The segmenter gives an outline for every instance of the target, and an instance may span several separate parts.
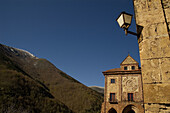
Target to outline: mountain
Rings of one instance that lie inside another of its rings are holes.
[[[96,86],[90,86],[88,87],[102,94],[103,96],[104,94],[104,87]]]
[[[101,108],[101,104],[103,100],[103,98],[100,94],[84,85],[57,68],[51,63],[48,60],[39,58],[36,57],[27,51],[10,47],[0,44],[0,75],[1,79],[0,86],[1,90],[0,101],[1,106],[4,105],[12,106],[12,107],[25,109],[27,110],[31,110],[31,112],[36,112],[37,109],[41,112],[45,112],[47,110],[54,113],[58,112],[69,113],[73,112],[78,113],[99,113]],[[14,103],[14,105],[9,105],[5,102],[7,98],[9,103]]]
[[[0,50],[0,113],[12,113],[10,112],[20,113],[22,112],[27,113],[31,112],[35,113],[39,112],[48,113],[46,112],[51,111],[54,113],[60,112],[65,113],[72,113],[72,112],[68,107],[58,100],[54,98],[54,97],[45,86],[44,84],[40,84],[40,81],[36,80],[30,76],[14,64],[13,63],[9,58],[5,56],[2,50]]]

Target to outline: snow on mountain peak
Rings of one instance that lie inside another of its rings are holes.
[[[38,59],[39,58],[35,56],[29,52],[25,50],[16,48],[10,48],[10,49],[13,53],[21,55],[25,57],[29,57]]]
[[[18,49],[17,47],[17,50],[25,53],[25,55],[28,55],[32,57],[36,57],[34,55],[27,51],[22,49]]]

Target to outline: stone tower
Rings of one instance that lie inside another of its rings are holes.
[[[102,113],[142,113],[144,112],[143,103],[142,83],[141,76],[141,70],[138,65],[138,62],[133,59],[129,54],[123,61],[120,65],[120,68],[116,68],[105,71],[103,73],[105,77],[105,86],[104,101],[102,105]]]
[[[170,0],[132,0],[134,1],[134,5],[136,24],[143,27],[143,29],[139,38],[138,37],[139,48],[141,63],[142,75],[143,85],[144,101],[145,113],[170,113]],[[138,27],[137,30],[138,32]]]

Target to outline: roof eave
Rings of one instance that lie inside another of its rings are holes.
[[[131,74],[141,74],[141,70],[137,70],[135,71],[117,71],[105,72],[101,72],[105,75],[103,76],[108,75],[118,75]]]

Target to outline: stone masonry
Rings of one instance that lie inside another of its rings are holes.
[[[143,27],[143,29],[139,38],[138,37],[139,48],[141,63],[142,75],[143,85],[144,103],[145,113],[170,113],[170,0],[132,0],[134,1],[134,5],[136,24],[139,25]]]
[[[120,68],[116,68],[105,71],[103,73],[105,77],[105,86],[104,101],[102,105],[102,108],[101,113],[144,113],[143,102],[142,80],[141,77],[141,70],[138,65],[138,62],[133,59],[129,54],[123,61],[120,65]]]

